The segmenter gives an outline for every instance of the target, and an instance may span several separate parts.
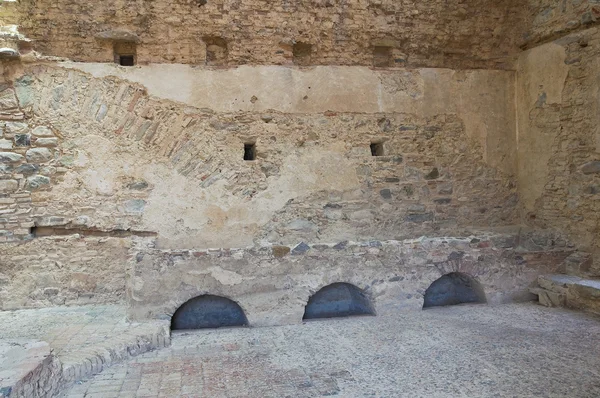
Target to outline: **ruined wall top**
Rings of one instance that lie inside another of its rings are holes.
[[[130,42],[135,44],[136,63],[176,63],[227,66],[247,64],[347,65],[470,68],[507,68],[510,60],[518,51],[524,25],[523,5],[519,1],[475,0],[430,0],[426,1],[358,0],[251,0],[167,0],[94,2],[83,0],[61,0],[51,1],[23,0],[6,8],[13,9],[2,13],[3,23],[18,23],[21,31],[34,41],[36,50],[44,54],[91,62],[113,62],[115,42]]]

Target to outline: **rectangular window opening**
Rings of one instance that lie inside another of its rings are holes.
[[[134,56],[132,55],[119,55],[119,64],[122,66],[134,66]]]
[[[114,62],[122,66],[134,66],[136,62],[137,46],[135,42],[123,41],[117,41],[113,43],[114,58]]]
[[[248,144],[244,144],[244,160],[247,161],[251,161],[256,160],[256,144],[252,143],[246,143]]]
[[[383,143],[379,142],[377,143],[371,143],[370,146],[372,156],[384,156],[384,150]]]

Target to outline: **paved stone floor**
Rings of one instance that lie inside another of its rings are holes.
[[[224,329],[174,333],[171,347],[139,356],[123,364],[117,365],[66,392],[63,397],[111,398],[122,397],[310,397],[333,396],[354,398],[367,397],[600,397],[600,318],[560,309],[550,309],[533,304],[515,304],[492,307],[483,305],[457,306],[416,312],[408,311],[378,316],[314,321],[299,325],[281,327]]]
[[[159,321],[140,323],[132,323],[126,322],[126,311],[123,305],[88,305],[72,307],[58,307],[12,311],[0,311],[0,341],[11,341],[17,339],[27,339],[47,342],[54,353],[65,367],[69,366],[81,368],[79,374],[93,374],[98,366],[86,360],[96,358],[100,355],[105,355],[109,351],[126,351],[142,336],[151,336],[159,334],[169,323],[165,321]]]

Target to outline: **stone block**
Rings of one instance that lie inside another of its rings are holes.
[[[582,167],[581,169],[584,174],[593,174],[600,173],[600,161],[590,161],[592,162],[585,163]]]
[[[8,134],[12,136],[16,134],[25,132],[29,127],[27,123],[19,122],[7,122],[5,125],[5,129],[7,133]]]
[[[56,138],[38,138],[35,142],[36,147],[37,146],[48,147],[54,147],[58,145],[58,139]]]
[[[16,153],[8,152],[0,152],[0,162],[13,163],[15,163],[21,161],[24,157],[21,155]]]
[[[14,180],[0,180],[0,193],[8,193],[17,191],[18,187],[18,181]]]
[[[36,190],[41,188],[50,184],[50,178],[40,175],[34,175],[36,176],[28,177],[27,180],[26,185],[26,189],[31,190]]]
[[[45,126],[37,126],[32,132],[33,135],[37,137],[52,137],[55,135],[54,134],[51,129]]]
[[[31,145],[31,135],[29,134],[16,134],[14,137],[15,145],[18,147],[26,147]]]
[[[565,275],[542,275],[538,277],[538,283],[541,288],[556,293],[565,294],[570,286],[577,282],[581,280],[581,278],[573,276]]]
[[[26,154],[27,161],[33,163],[45,163],[53,158],[53,154],[49,149],[45,148],[32,148],[27,151]]]
[[[39,168],[39,166],[38,165],[30,164],[23,164],[19,166],[15,169],[15,173],[21,174],[25,176],[29,176],[34,174],[38,172]]]
[[[0,149],[5,150],[9,150],[13,148],[13,142],[9,140],[5,139],[0,139]]]
[[[538,299],[540,304],[548,307],[566,307],[566,295],[542,289],[536,288],[538,289],[531,289],[531,293],[538,295]]]

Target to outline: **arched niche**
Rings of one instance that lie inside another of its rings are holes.
[[[183,304],[174,314],[171,321],[171,330],[182,330],[212,328],[240,326],[247,326],[248,322],[244,312],[240,306],[234,301],[224,297],[212,295],[203,295],[191,299]]]
[[[468,303],[486,303],[487,301],[484,290],[480,283],[474,278],[468,274],[457,272],[452,272],[441,277],[432,283],[425,292],[423,308],[427,308],[439,306],[447,306]]]
[[[375,312],[369,299],[363,291],[354,285],[346,283],[334,283],[322,288],[311,297],[306,305],[303,319],[311,319],[341,317],[364,315],[375,315]]]

